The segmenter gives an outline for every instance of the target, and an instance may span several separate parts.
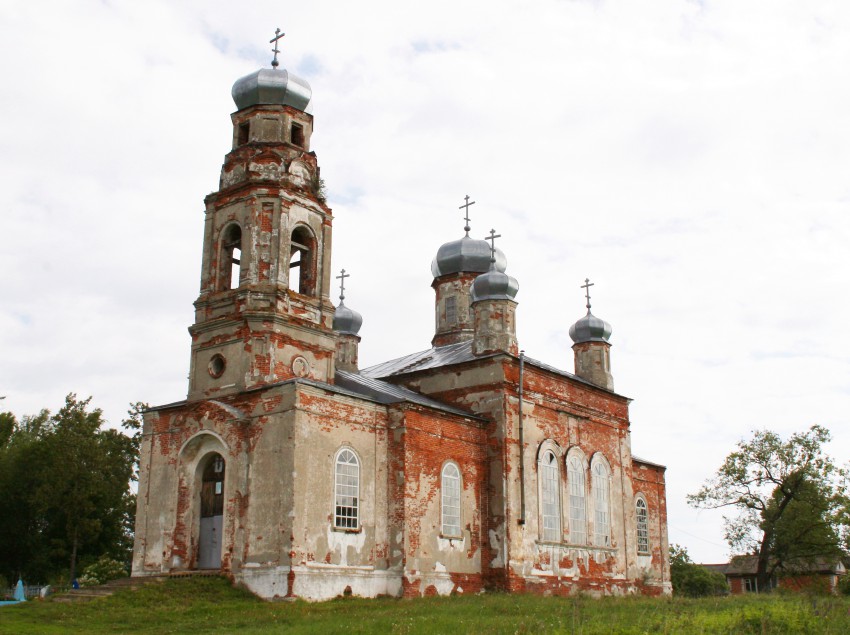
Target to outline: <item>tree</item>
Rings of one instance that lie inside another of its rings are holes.
[[[670,566],[672,586],[675,594],[690,597],[698,597],[728,594],[728,586],[724,575],[718,572],[712,571],[692,562],[685,548],[674,543],[669,549],[670,553]]]
[[[832,560],[843,557],[839,527],[840,520],[837,516],[841,510],[841,498],[837,495],[831,495],[816,483],[808,479],[802,479],[797,496],[788,503],[784,513],[779,515],[777,509],[785,496],[779,487],[775,488],[766,510],[762,514],[761,531],[766,531],[771,518],[775,518],[769,550],[775,564],[774,570],[779,574],[794,574],[807,571],[808,565],[817,559],[826,558]]]
[[[27,417],[20,423],[14,422],[8,440],[0,446],[0,550],[0,574],[12,578],[22,574],[42,580],[67,566],[72,580],[76,575],[79,561],[85,564],[105,555],[125,561],[132,543],[127,519],[132,517],[132,497],[129,487],[137,454],[137,442],[116,430],[103,428],[102,411],[89,408],[91,399],[78,400],[74,394],[68,394],[63,407],[53,417],[45,410],[35,417]]]
[[[793,434],[786,442],[773,432],[766,430],[754,431],[752,440],[739,442],[736,450],[728,455],[715,476],[707,481],[697,493],[688,496],[688,503],[695,507],[710,509],[730,507],[738,511],[736,516],[724,516],[726,540],[734,550],[758,554],[757,576],[759,589],[768,589],[770,579],[781,570],[791,570],[802,561],[816,557],[831,557],[840,553],[838,526],[842,523],[841,514],[846,508],[846,500],[836,481],[846,476],[823,451],[823,445],[830,440],[829,430],[815,424],[806,432]]]

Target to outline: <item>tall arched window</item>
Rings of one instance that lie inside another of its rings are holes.
[[[343,449],[338,453],[335,463],[335,498],[334,527],[344,529],[357,529],[359,525],[359,462],[357,456],[350,449]]]
[[[221,264],[220,289],[224,290],[236,288],[240,287],[241,265],[242,256],[241,251],[242,234],[240,226],[235,223],[231,223],[225,230],[222,235],[221,250],[221,256],[220,260]]]
[[[310,229],[303,225],[299,225],[293,231],[291,237],[289,288],[301,294],[310,295],[315,295],[316,289],[317,268],[316,264],[317,256],[316,241]]]
[[[579,452],[571,452],[567,459],[569,492],[570,540],[572,544],[586,544],[587,540],[586,497],[586,476],[584,459]]]
[[[600,460],[593,462],[592,471],[592,485],[594,500],[594,545],[609,547],[611,544],[609,501],[609,472],[606,464]]]
[[[560,501],[559,490],[559,467],[555,454],[550,450],[546,450],[541,455],[538,461],[538,472],[540,483],[541,511],[542,521],[541,539],[548,541],[561,541]]]
[[[636,501],[637,550],[639,554],[650,554],[649,543],[648,518],[647,504],[644,499],[639,497]]]
[[[455,463],[447,463],[443,468],[441,478],[441,488],[442,498],[441,502],[442,512],[442,525],[441,532],[444,536],[457,537],[461,536],[460,497],[461,486],[460,471]]]

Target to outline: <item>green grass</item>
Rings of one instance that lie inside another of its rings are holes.
[[[28,634],[77,633],[340,633],[485,633],[489,635],[504,633],[656,634],[724,633],[743,634],[850,633],[850,598],[813,597],[786,595],[700,599],[605,598],[598,601],[587,597],[547,598],[493,593],[477,596],[407,600],[386,599],[366,600],[349,598],[320,603],[294,602],[264,602],[218,578],[176,579],[135,590],[123,590],[108,598],[73,604],[39,601],[0,608],[0,633]]]

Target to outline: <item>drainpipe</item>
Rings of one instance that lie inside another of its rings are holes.
[[[518,389],[519,409],[518,425],[519,439],[519,470],[520,492],[520,513],[519,524],[525,524],[526,516],[525,490],[524,481],[524,440],[523,417],[523,394],[524,372],[524,350],[521,350],[519,357],[519,385]]]

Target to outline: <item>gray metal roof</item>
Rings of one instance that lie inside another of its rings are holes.
[[[440,347],[436,347],[375,365],[360,371],[361,375],[374,378],[379,378],[431,369],[465,362],[493,357],[505,353],[494,353],[476,357],[472,352],[472,340],[465,341]],[[525,363],[567,377],[586,383],[575,375],[526,356]]]
[[[472,341],[468,341],[437,347],[411,354],[361,370],[360,374],[367,377],[380,378],[404,373],[430,369],[478,359],[472,352],[471,347]]]
[[[632,454],[632,461],[651,466],[661,468],[666,470],[666,466],[653,462],[646,460]]]
[[[303,384],[326,390],[330,392],[366,399],[383,404],[390,404],[406,402],[481,421],[487,420],[477,415],[443,403],[415,392],[409,389],[373,378],[341,370],[336,370],[336,385],[303,378],[294,378],[245,390],[245,392],[257,392],[280,386],[294,384]],[[189,403],[186,399],[176,402],[147,408],[147,411],[156,411],[183,406]],[[233,408],[217,400],[201,399],[197,402],[210,401],[228,409]]]
[[[429,349],[378,364],[360,371],[361,376],[373,378],[383,378],[458,364],[470,361],[490,358],[507,353],[499,352],[481,356],[476,356],[471,352],[472,344],[471,339],[463,342]],[[589,386],[624,397],[618,393],[608,390],[573,374],[525,355],[524,360],[525,364],[533,366]]]
[[[335,385],[359,396],[365,397],[383,404],[390,404],[402,402],[407,402],[478,420],[482,420],[482,418],[474,414],[448,405],[415,392],[409,389],[356,373],[341,370],[337,370]]]

